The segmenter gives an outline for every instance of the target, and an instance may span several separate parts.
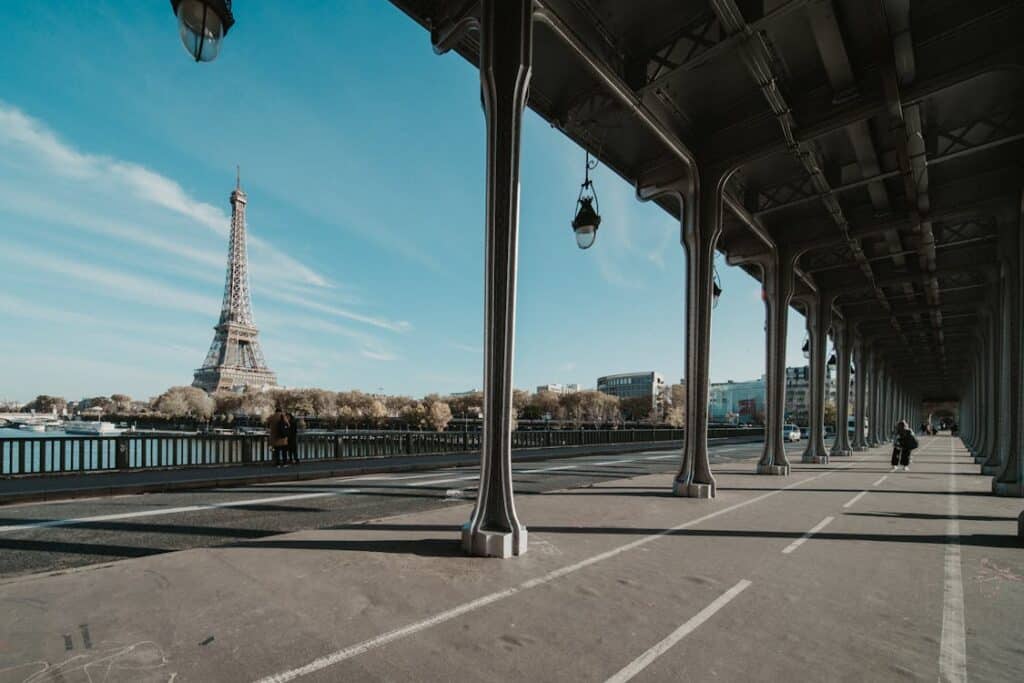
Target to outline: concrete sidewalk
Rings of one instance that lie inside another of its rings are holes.
[[[791,478],[759,477],[736,463],[718,469],[719,497],[712,501],[673,498],[663,475],[604,482],[588,488],[518,497],[519,514],[531,531],[529,553],[514,560],[467,558],[458,550],[458,528],[470,514],[467,504],[335,529],[293,533],[216,548],[198,549],[130,560],[52,575],[35,575],[0,584],[5,617],[0,627],[0,682],[38,680],[88,681],[589,680],[629,680],[856,680],[937,679],[941,667],[962,667],[974,680],[1016,680],[1024,664],[1019,646],[1020,614],[1024,613],[1024,561],[1015,536],[1020,501],[993,497],[959,442],[946,437],[925,438],[910,473],[888,473],[887,453],[882,449],[826,466],[796,466]],[[962,617],[961,638],[949,625]]]

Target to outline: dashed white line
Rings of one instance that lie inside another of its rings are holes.
[[[428,618],[407,625],[313,660],[305,665],[259,679],[258,683],[283,683],[322,670],[358,655],[463,615],[535,587],[541,586],[595,564],[627,552],[670,534],[696,525],[744,507],[751,505],[788,490],[828,475],[838,470],[826,471],[710,513],[574,563],[501,591],[493,593],[455,607]]]
[[[594,463],[590,463],[590,465],[595,466],[605,466],[619,464],[629,463],[634,462],[637,458],[632,458],[630,459],[623,459],[608,461],[598,462]]]
[[[948,507],[949,513],[946,527],[947,537],[944,560],[944,582],[943,613],[940,643],[939,674],[939,681],[954,683],[965,682],[967,678],[967,666],[961,556],[959,540],[959,506],[956,492],[956,477],[955,462],[952,458],[953,454],[953,439],[950,437],[950,475],[948,487]]]
[[[873,487],[876,487],[880,485],[887,479],[889,475],[883,475],[883,476],[872,484]]]
[[[735,585],[679,627],[668,636],[645,652],[639,657],[607,680],[607,683],[624,683],[634,677],[677,643],[695,630],[752,584],[749,580],[741,580]]]
[[[828,516],[803,535],[801,538],[797,539],[784,549],[782,551],[783,554],[789,554],[793,552],[815,534],[820,531],[834,520],[834,516]]]
[[[564,465],[562,466],[558,466],[525,470],[514,472],[517,474],[528,474],[575,469],[579,466],[577,465]]]
[[[865,490],[856,495],[842,506],[844,509],[852,506],[859,500],[869,492]]]
[[[411,482],[402,485],[415,487],[422,486],[427,486],[437,484],[449,483],[458,481],[462,481],[479,478],[479,474],[475,474],[471,475],[466,475],[457,477],[453,477],[441,479]]]

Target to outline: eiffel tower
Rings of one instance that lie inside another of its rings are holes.
[[[248,386],[257,387],[276,386],[276,375],[267,367],[257,338],[258,332],[253,320],[247,265],[245,208],[247,203],[247,196],[240,186],[240,172],[236,177],[236,187],[230,196],[232,212],[228,259],[224,295],[220,317],[211,346],[202,367],[195,372],[192,386],[201,388],[211,393],[223,390],[239,390]]]

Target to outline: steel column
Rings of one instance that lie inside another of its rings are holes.
[[[828,463],[829,458],[824,439],[825,380],[827,369],[827,360],[826,355],[828,331],[831,323],[831,309],[836,295],[818,291],[813,294],[801,297],[806,313],[807,330],[809,337],[810,356],[809,361],[810,399],[808,408],[809,436],[808,444],[802,456],[802,463]]]
[[[763,453],[757,467],[758,474],[785,475],[790,474],[790,464],[786,455],[783,440],[783,430],[785,414],[786,378],[786,346],[789,306],[793,295],[796,255],[787,250],[776,250],[762,262],[766,324],[766,432]]]
[[[853,331],[852,326],[845,321],[836,319],[832,323],[837,369],[836,377],[837,385],[836,412],[836,433],[830,456],[851,456],[852,452],[848,432],[850,365],[850,349]]]
[[[998,411],[1003,418],[1002,430],[1005,434],[1003,445],[1001,468],[993,480],[993,491],[996,495],[1024,497],[1024,458],[1021,451],[1024,447],[1024,427],[1021,385],[1024,379],[1021,326],[1024,320],[1021,302],[1022,297],[1021,268],[1022,260],[1020,252],[1022,240],[1018,230],[1004,229],[1000,251],[1003,262],[1003,306],[1000,318],[1003,330],[1004,362],[1004,395]],[[1024,210],[1024,192],[1021,205]],[[1024,225],[1024,212],[1020,219]]]
[[[462,531],[462,545],[467,554],[507,558],[527,550],[527,531],[518,519],[514,505],[511,457],[514,331],[516,292],[520,142],[521,124],[531,76],[533,24],[531,0],[482,0],[480,35],[480,80],[487,132],[486,255],[485,270],[484,410],[479,491],[474,511]]]
[[[673,491],[675,495],[702,498],[714,497],[716,487],[710,466],[707,447],[707,428],[709,385],[709,360],[715,247],[722,230],[724,188],[729,174],[712,174],[707,178],[703,178],[691,195],[685,215],[682,233],[686,271],[686,351],[685,364],[687,403],[686,410],[686,429],[680,469],[674,480]]]
[[[865,340],[859,334],[855,339],[853,347],[853,360],[856,373],[854,387],[854,432],[852,444],[852,451],[862,451],[868,448],[864,433],[866,411],[867,387],[867,376],[868,372],[866,360]]]
[[[1000,421],[1002,389],[1005,379],[1002,375],[1004,370],[1001,356],[1002,350],[1001,329],[1001,308],[1002,292],[998,290],[993,306],[992,313],[989,317],[987,329],[989,336],[989,365],[990,371],[989,393],[985,407],[987,415],[987,433],[983,459],[980,472],[991,477],[999,472],[1002,464],[1000,448]]]

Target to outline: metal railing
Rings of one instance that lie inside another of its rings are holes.
[[[167,434],[130,433],[113,436],[69,436],[0,438],[0,476],[14,476],[143,469],[265,464],[272,461],[272,451],[266,436],[257,434]],[[354,458],[421,455],[479,451],[481,443],[481,432],[348,431],[344,432],[304,432],[298,436],[297,455],[302,462]],[[595,430],[516,431],[512,433],[512,449],[548,448],[679,441],[683,438],[683,429],[605,429]],[[710,429],[709,436],[763,436],[763,429]]]

